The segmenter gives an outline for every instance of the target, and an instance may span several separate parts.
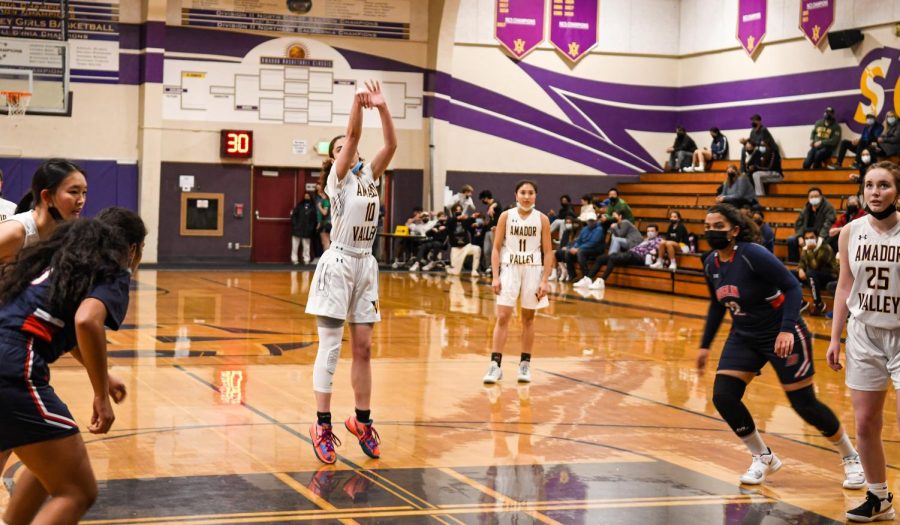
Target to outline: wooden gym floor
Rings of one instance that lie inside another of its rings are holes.
[[[141,270],[137,277],[127,327],[109,334],[111,365],[129,386],[130,396],[119,408],[113,431],[105,436],[84,435],[100,485],[100,498],[85,520],[87,524],[338,523],[727,523],[843,523],[843,509],[861,500],[864,492],[841,490],[840,460],[825,440],[794,414],[769,368],[748,389],[747,401],[768,443],[786,464],[763,488],[741,488],[736,479],[749,464],[749,455],[716,413],[710,399],[715,360],[705,376],[697,376],[693,365],[707,301],[621,289],[576,293],[569,284],[555,285],[550,308],[538,315],[532,385],[515,384],[519,325],[514,322],[504,364],[507,379],[487,389],[480,382],[488,362],[494,301],[486,281],[393,273],[381,274],[382,321],[374,333],[374,418],[383,440],[383,459],[369,461],[343,427],[337,432],[343,443],[336,468],[320,468],[309,442],[307,428],[315,413],[310,376],[316,348],[315,321],[303,313],[311,272],[182,272]],[[829,327],[823,318],[810,318],[815,335],[817,387],[853,435],[851,407],[842,376],[823,365]],[[90,415],[91,392],[85,372],[67,356],[53,366],[53,383],[83,428]],[[334,418],[342,422],[353,410],[348,359],[342,359],[335,380]],[[900,450],[892,408],[885,413],[887,457],[895,458]],[[22,468],[13,458],[3,475],[9,483]],[[891,466],[888,480],[896,489],[899,467]],[[716,342],[714,356],[719,353],[727,325]],[[0,508],[7,494],[0,488]]]

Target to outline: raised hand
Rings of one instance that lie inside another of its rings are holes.
[[[365,82],[366,89],[368,90],[368,94],[369,108],[374,107],[378,108],[387,106],[379,83],[377,80],[370,80]]]

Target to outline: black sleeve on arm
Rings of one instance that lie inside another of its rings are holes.
[[[780,332],[792,332],[800,317],[800,309],[802,301],[802,290],[800,282],[796,279],[778,258],[761,246],[748,244],[745,248],[743,256],[747,257],[755,273],[764,280],[776,286],[784,295],[783,314]]]
[[[717,301],[715,295],[715,290],[708,273],[704,270],[704,274],[710,294],[710,302],[702,336],[700,348],[708,349],[712,343],[721,324],[724,318],[726,308]],[[714,252],[707,257],[716,257]]]

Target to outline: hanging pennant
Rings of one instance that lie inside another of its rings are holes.
[[[759,48],[766,33],[767,0],[738,0],[738,12],[736,36],[749,56],[753,57]]]
[[[835,19],[835,0],[800,0],[800,20],[799,27],[809,41],[816,47],[824,40]]]
[[[495,17],[495,37],[502,45],[510,53],[517,59],[521,59],[536,47],[542,43],[544,36],[545,6],[545,0],[496,0]]]
[[[598,44],[598,24],[599,0],[551,0],[550,15],[550,40],[554,47],[566,57],[570,62],[577,62]]]

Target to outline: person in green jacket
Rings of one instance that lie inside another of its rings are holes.
[[[821,169],[824,161],[831,157],[841,140],[841,128],[837,123],[834,115],[834,111],[832,107],[827,107],[822,119],[816,122],[810,135],[810,149],[803,164],[803,169]]]
[[[605,207],[605,213],[601,218],[601,222],[604,226],[608,223],[615,222],[612,214],[615,212],[619,212],[623,218],[633,223],[634,219],[633,213],[629,205],[621,198],[619,196],[618,190],[615,188],[611,188],[608,192],[608,199],[602,202],[600,206]]]
[[[828,242],[820,242],[817,230],[808,227],[804,233],[804,242],[797,270],[793,272],[800,282],[810,288],[813,298],[814,304],[805,303],[800,311],[806,310],[811,314],[825,315],[826,306],[822,300],[821,293],[829,283],[837,280],[838,264],[833,250]]]

